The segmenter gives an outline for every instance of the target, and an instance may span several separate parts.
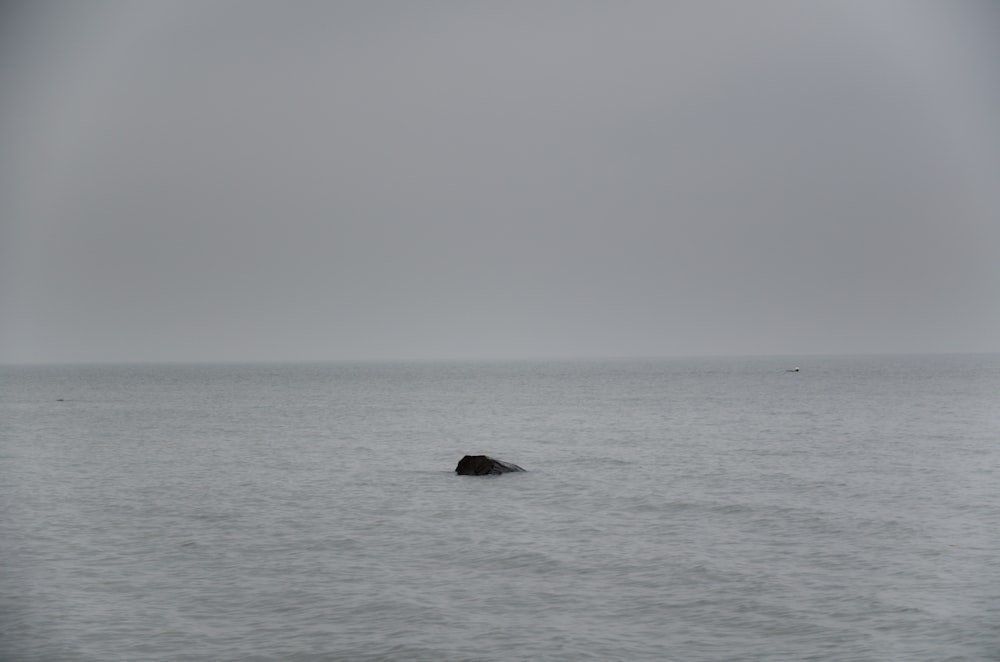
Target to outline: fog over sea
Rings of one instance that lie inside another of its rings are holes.
[[[751,660],[921,661],[1000,660],[1000,355],[951,355],[576,361],[420,362],[224,365],[4,366],[0,375],[0,659],[14,661],[505,660]],[[453,467],[463,455],[483,453],[519,464],[528,472],[491,477],[456,477]]]

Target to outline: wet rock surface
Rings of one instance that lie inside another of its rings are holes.
[[[455,470],[458,475],[497,475],[512,472],[520,472],[525,471],[522,467],[484,455],[466,455],[459,462]]]

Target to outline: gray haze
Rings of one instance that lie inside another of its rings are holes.
[[[217,2],[26,2],[3,4],[0,26],[0,362],[156,361],[1000,351],[1000,10],[989,1],[703,2],[584,1],[442,2]]]

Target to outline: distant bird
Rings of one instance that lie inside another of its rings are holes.
[[[787,369],[786,372],[800,372],[800,368],[798,367],[793,367],[795,368]]]

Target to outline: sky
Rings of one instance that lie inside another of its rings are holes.
[[[1000,4],[986,0],[779,1],[379,0],[325,2],[40,0],[0,4],[0,363],[261,361],[982,352],[1000,352]]]

